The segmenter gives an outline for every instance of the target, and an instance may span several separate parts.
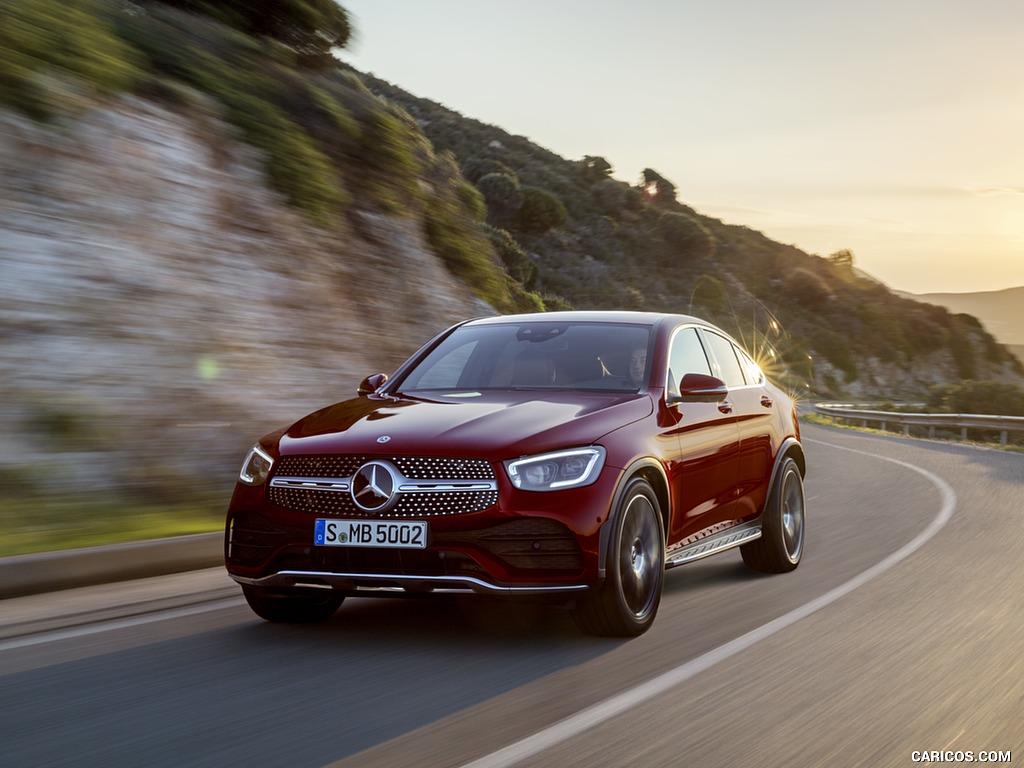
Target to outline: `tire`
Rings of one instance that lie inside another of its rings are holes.
[[[629,483],[609,524],[614,526],[610,537],[605,581],[578,603],[573,615],[579,627],[590,634],[605,636],[626,637],[638,636],[648,630],[654,621],[661,599],[665,570],[665,539],[660,508],[656,494],[646,480],[635,478]]]
[[[792,571],[798,567],[803,553],[805,528],[805,504],[802,475],[798,466],[792,458],[787,457],[783,461],[771,490],[762,520],[762,537],[741,547],[741,553],[746,566],[753,571],[761,573],[783,573]]]
[[[325,620],[334,614],[343,602],[345,596],[329,590],[269,590],[265,588],[246,585],[242,585],[243,594],[250,607],[257,616],[271,622],[288,623],[311,623]]]

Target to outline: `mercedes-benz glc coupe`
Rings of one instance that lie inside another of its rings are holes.
[[[781,573],[798,567],[804,548],[804,456],[794,404],[735,341],[715,326],[690,316],[626,312],[561,312],[478,319],[454,325],[431,340],[389,377],[381,373],[364,379],[356,398],[331,405],[257,441],[244,461],[227,514],[225,550],[227,568],[256,614],[270,621],[315,621],[330,617],[346,598],[389,592],[408,595],[455,590],[501,595],[535,595],[565,601],[584,631],[626,637],[647,631],[658,611],[666,569],[738,547],[747,566],[758,572]]]

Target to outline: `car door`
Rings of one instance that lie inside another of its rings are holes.
[[[723,520],[734,519],[739,453],[739,432],[734,416],[715,402],[677,402],[666,407],[676,422],[673,431],[677,440],[676,455],[671,463],[670,480],[672,488],[672,516],[668,532],[668,546],[684,543],[695,534]],[[695,326],[684,326],[676,329],[670,345],[666,387],[667,399],[679,391],[678,385],[684,375],[690,373],[713,375],[711,365]]]
[[[774,402],[766,385],[767,381],[760,369],[746,353],[727,337],[706,329],[701,332],[715,375],[725,381],[729,389],[728,401],[739,433],[736,498],[737,505],[736,516],[746,519],[759,514],[766,498],[772,469]]]

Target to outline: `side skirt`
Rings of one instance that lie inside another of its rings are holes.
[[[753,541],[760,538],[762,534],[761,521],[754,521],[712,535],[667,554],[666,559],[666,569],[692,562],[739,546]]]

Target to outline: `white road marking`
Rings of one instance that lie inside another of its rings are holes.
[[[186,617],[217,610],[243,605],[244,601],[240,598],[229,598],[192,606],[150,613],[136,616],[110,620],[59,630],[54,630],[28,636],[0,641],[0,652],[52,642],[70,639],[167,620]]]
[[[907,558],[938,533],[954,515],[957,502],[955,492],[943,479],[925,469],[906,462],[816,440],[805,440],[896,464],[923,475],[938,489],[942,502],[939,513],[921,533],[897,551],[852,579],[804,605],[651,680],[588,708],[526,738],[463,766],[463,768],[505,768],[538,754],[612,718],[629,711],[636,706],[671,689],[839,600]]]

